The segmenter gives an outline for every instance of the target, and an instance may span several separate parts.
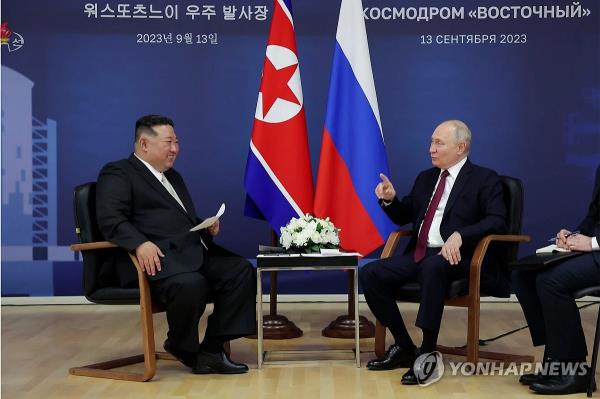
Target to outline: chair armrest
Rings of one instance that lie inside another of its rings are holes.
[[[102,241],[98,242],[94,242],[75,244],[70,245],[70,249],[75,252],[80,251],[113,248],[117,248],[118,246],[112,242],[106,241]],[[129,254],[131,260],[134,266],[138,272],[138,278],[144,277],[144,272],[142,271],[137,259],[133,254]]]
[[[74,252],[99,249],[113,248],[117,247],[117,245],[107,241],[99,241],[101,242],[96,242],[84,243],[74,244],[70,245],[70,249]]]
[[[74,244],[70,245],[70,249],[74,252],[92,250],[113,248],[117,248],[118,246],[112,242],[106,241],[98,241],[100,242],[95,242]],[[142,289],[142,285],[145,285],[145,289],[149,291],[149,289],[146,277],[139,264],[135,255],[129,254],[129,256],[133,265],[136,269],[140,286],[140,289]]]
[[[498,242],[529,242],[532,238],[527,235],[505,235],[493,234],[483,237],[478,243],[471,260],[469,282],[469,295],[476,294],[477,298],[480,293],[480,280],[482,264],[490,244],[495,241]]]
[[[475,267],[480,268],[482,264],[487,251],[490,244],[495,241],[500,242],[530,242],[531,237],[527,235],[488,235],[480,240],[474,252],[471,263],[471,268]]]
[[[412,231],[406,230],[396,230],[391,232],[386,241],[384,248],[380,257],[380,259],[384,259],[389,257],[393,255],[399,242],[400,238],[404,237],[408,237],[412,236]]]

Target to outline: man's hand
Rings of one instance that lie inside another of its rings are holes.
[[[442,255],[451,265],[457,265],[461,259],[460,248],[462,245],[462,237],[458,232],[454,232],[446,241],[438,254]]]
[[[144,271],[149,275],[155,276],[157,271],[161,271],[160,257],[166,256],[161,252],[160,248],[150,241],[146,241],[140,245],[135,249],[135,254],[142,271]]]
[[[592,250],[591,237],[586,236],[582,234],[573,234],[566,239],[566,245],[570,251],[579,251],[588,252]]]
[[[218,219],[217,221],[207,228],[207,230],[212,236],[216,236],[219,233],[220,229],[220,223]]]
[[[376,186],[375,190],[375,194],[378,199],[382,199],[386,201],[391,201],[396,197],[396,192],[393,186],[388,177],[381,173],[380,174],[381,182]]]
[[[567,246],[567,237],[571,234],[570,230],[562,229],[557,233],[555,243],[559,248],[567,249],[571,249]]]

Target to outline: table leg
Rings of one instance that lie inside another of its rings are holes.
[[[347,270],[348,276],[348,310],[347,314],[339,316],[321,331],[324,337],[354,339],[355,321],[354,317],[357,306],[356,305],[358,297],[358,287],[355,283],[358,277],[357,274],[358,268]],[[363,316],[359,316],[359,322],[360,338],[370,338],[375,336],[375,328],[373,323]]]
[[[263,314],[262,291],[262,274],[259,268],[257,268],[257,314],[258,318],[257,325],[257,365],[258,369],[262,369],[263,355]]]
[[[360,368],[361,364],[360,359],[360,330],[359,326],[360,326],[359,312],[358,291],[358,282],[357,269],[353,269],[354,273],[353,272],[354,278],[354,296],[353,300],[354,308],[355,344],[355,354],[357,367]]]
[[[304,332],[285,316],[277,314],[277,272],[269,272],[270,278],[270,314],[264,315],[262,324],[263,328],[263,339],[287,339],[301,337]],[[250,336],[246,338],[258,338],[255,336]]]

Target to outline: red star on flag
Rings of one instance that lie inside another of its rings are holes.
[[[278,98],[300,105],[300,103],[297,97],[287,84],[297,69],[297,63],[277,70],[268,57],[265,60],[262,82],[260,91],[262,92],[262,100],[263,118],[265,117],[277,99]]]

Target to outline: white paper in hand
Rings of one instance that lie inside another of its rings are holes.
[[[224,214],[225,210],[225,205],[226,204],[222,203],[216,215],[205,219],[203,222],[197,225],[190,229],[190,231],[197,231],[208,227],[212,225]]]

